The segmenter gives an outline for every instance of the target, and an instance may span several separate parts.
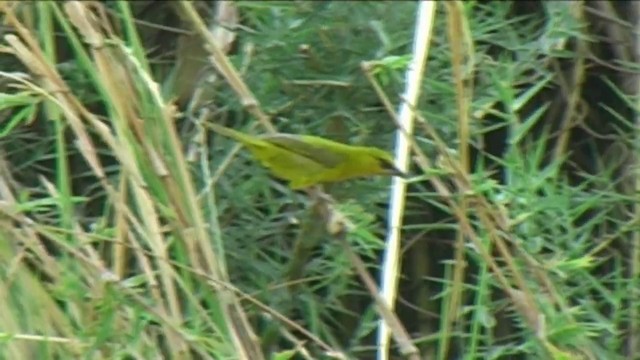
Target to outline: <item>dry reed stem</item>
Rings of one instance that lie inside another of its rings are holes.
[[[114,206],[120,220],[118,232],[122,240],[127,238],[135,250],[143,248],[133,240],[140,235],[149,243],[154,251],[154,258],[159,268],[163,286],[168,296],[164,297],[154,284],[155,272],[144,254],[138,251],[136,253],[149,281],[151,291],[160,306],[152,311],[164,322],[172,354],[187,354],[187,343],[176,326],[182,322],[178,298],[173,279],[175,275],[172,269],[163,264],[167,264],[166,247],[158,220],[160,215],[156,211],[136,162],[133,149],[129,147],[122,130],[114,136],[109,128],[83,107],[73,95],[52,65],[48,64],[32,35],[16,18],[9,7],[2,6],[7,20],[20,36],[8,35],[6,39],[15,54],[44,84],[44,89],[33,85],[32,88],[60,108],[78,140],[78,148],[106,191]],[[120,74],[119,80],[128,79],[127,69],[122,68],[119,63],[123,58],[105,43],[111,39],[103,36],[96,22],[99,18],[87,9],[83,3],[69,2],[64,5],[70,18],[90,43],[97,68],[106,71],[105,75]],[[125,199],[120,197],[107,180],[95,148],[87,132],[86,125],[91,125],[93,129],[111,149],[123,166],[123,175],[131,187],[133,196],[143,211],[143,224],[139,223],[136,216],[125,205]],[[182,212],[195,221],[182,232],[183,238],[194,245],[192,255],[195,264],[199,264],[204,256],[204,270],[211,274],[221,274],[205,233],[205,226],[196,204],[191,203]],[[114,104],[118,120],[125,120],[136,131],[153,166],[160,177],[166,176],[167,171],[158,153],[141,136],[136,106],[116,94],[121,89],[103,77],[101,81]],[[228,295],[221,294],[228,310],[231,306],[236,318],[244,316],[242,310]],[[168,124],[173,120],[171,107],[163,107],[163,120]],[[194,193],[188,181],[183,185],[189,195]],[[95,256],[85,260],[100,269],[100,264],[93,262]],[[169,183],[173,188],[174,198],[179,198],[176,185]],[[179,149],[177,138],[173,132],[173,146]],[[184,167],[179,174],[185,179],[189,179]],[[251,339],[250,332],[243,331],[243,339]],[[167,297],[169,302],[168,309],[162,305]],[[127,221],[133,226],[134,232],[129,231]],[[175,201],[174,205],[181,206],[181,201]],[[129,86],[127,94],[134,94]],[[158,87],[148,86],[153,92]],[[120,264],[119,273],[125,271]],[[156,83],[148,81],[147,85]],[[80,253],[72,252],[79,257]],[[252,339],[253,345],[258,342]]]
[[[249,112],[253,114],[268,131],[272,132],[276,130],[260,108],[259,103],[228,59],[216,43],[204,23],[191,4],[186,1],[181,1],[180,4],[183,11],[183,15],[190,23],[206,44],[207,49],[210,53],[212,63],[233,89]],[[389,326],[402,351],[411,358],[418,358],[418,352],[411,339],[394,312],[390,310],[385,302],[380,302],[377,289],[366,286],[376,303],[376,308],[383,319]],[[324,220],[328,228],[335,226],[340,229],[348,229],[346,218],[331,204],[330,197],[318,188],[314,188],[307,193],[316,201],[319,201],[325,215]],[[365,285],[370,281],[375,284],[369,273],[360,271],[356,266],[356,269],[363,280],[365,279]],[[344,219],[337,224],[333,219]],[[337,233],[329,229],[329,233]]]
[[[423,117],[416,112],[416,117],[425,132],[432,138],[438,151],[450,166],[456,190],[452,191],[440,180],[435,176],[431,176],[429,180],[441,197],[446,201],[456,217],[463,233],[472,242],[482,258],[486,262],[506,293],[534,331],[539,334],[541,314],[533,298],[531,291],[527,286],[503,238],[499,234],[508,235],[510,232],[506,215],[501,213],[499,208],[491,206],[486,199],[472,193],[470,178],[462,170],[457,160],[451,156],[446,145]],[[485,249],[480,238],[469,221],[466,214],[455,201],[454,193],[473,197],[469,205],[482,215],[482,221],[493,244],[497,244],[501,255],[507,262],[507,267],[515,279],[517,287],[525,294],[526,304],[526,310],[521,306],[523,302],[510,296],[512,287],[509,278],[497,263],[490,253]],[[374,65],[366,62],[363,66],[365,73],[385,108],[393,119],[398,119],[390,101],[373,76],[369,68]],[[432,167],[427,157],[414,140],[409,138],[412,150],[416,156],[416,162],[425,174],[429,173],[429,169]],[[514,239],[509,239],[511,244],[518,244]],[[403,131],[402,127],[396,120],[396,125]],[[501,228],[499,232],[496,224]]]
[[[463,73],[464,63],[463,55],[468,59],[473,59],[473,54],[463,54],[472,44],[465,44],[463,40],[468,39],[469,34],[465,33],[463,23],[466,21],[460,1],[446,2],[448,21],[447,20],[448,38],[451,48],[451,58],[456,96],[456,106],[458,118],[458,153],[461,170],[467,177],[470,171],[469,148],[470,133],[469,126],[469,113],[472,85],[466,83]],[[444,327],[443,345],[439,350],[440,358],[446,358],[450,338],[449,334],[459,316],[464,288],[464,271],[467,266],[465,258],[465,237],[464,232],[457,230],[454,248],[454,267],[452,279],[452,286],[448,304],[447,316]],[[462,197],[460,204],[460,212],[468,213],[468,198]]]

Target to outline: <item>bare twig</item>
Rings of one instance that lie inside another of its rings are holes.
[[[270,132],[277,132],[268,117],[261,109],[258,101],[239,75],[235,68],[224,53],[193,6],[191,2],[181,1],[180,3],[183,13],[198,34],[204,42],[211,55],[211,62],[238,95],[243,104],[252,115]]]

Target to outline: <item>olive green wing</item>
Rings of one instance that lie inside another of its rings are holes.
[[[336,150],[344,145],[320,138],[309,136],[304,136],[288,134],[263,135],[262,139],[276,146],[296,154],[312,161],[323,167],[330,168],[335,168],[345,160],[344,155]]]

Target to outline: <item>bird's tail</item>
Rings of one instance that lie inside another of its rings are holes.
[[[245,145],[259,145],[262,141],[255,136],[243,133],[227,127],[213,123],[209,123],[206,125],[216,132],[222,135],[233,139]]]

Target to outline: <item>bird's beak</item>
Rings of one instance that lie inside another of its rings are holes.
[[[394,167],[391,169],[389,169],[389,175],[393,176],[397,176],[405,179],[409,178],[408,174],[405,173]]]

